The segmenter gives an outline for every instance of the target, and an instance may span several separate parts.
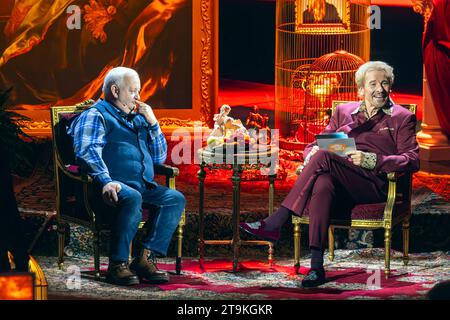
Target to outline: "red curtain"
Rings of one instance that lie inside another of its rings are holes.
[[[432,97],[441,128],[446,135],[450,137],[450,0],[433,0],[434,7],[425,32],[423,40],[423,56],[427,79],[429,83]]]

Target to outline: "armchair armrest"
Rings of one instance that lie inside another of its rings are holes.
[[[405,176],[407,174],[403,172],[389,172],[387,175],[388,180],[391,181],[396,181],[401,177]]]
[[[179,169],[175,167],[172,167],[168,165],[162,164],[154,164],[154,170],[155,174],[165,175],[167,177],[175,177],[179,175]]]
[[[384,219],[386,226],[384,227],[391,227],[392,221],[393,213],[397,199],[397,191],[398,183],[400,178],[406,175],[405,173],[401,172],[390,172],[387,174],[388,184],[388,194],[386,204],[384,211]]]
[[[81,182],[92,183],[92,179],[89,175],[83,174],[79,171],[78,166],[70,165],[63,165],[57,154],[57,156],[55,157],[55,161],[57,166],[61,171],[64,175],[74,180],[80,181]]]

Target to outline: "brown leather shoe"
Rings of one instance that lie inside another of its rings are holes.
[[[130,270],[127,262],[122,262],[118,263],[110,262],[108,268],[106,277],[106,281],[110,283],[120,285],[127,286],[139,284],[139,280],[137,276],[133,273]]]
[[[157,284],[165,283],[169,281],[169,276],[167,272],[159,270],[157,266],[156,258],[152,252],[148,249],[143,249],[137,258],[136,257],[130,265],[130,269],[134,271],[139,278],[144,280],[150,283]]]

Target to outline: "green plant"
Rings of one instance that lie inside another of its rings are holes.
[[[27,173],[32,167],[30,160],[32,156],[32,146],[33,139],[22,130],[19,124],[20,121],[26,121],[30,120],[29,118],[7,109],[6,103],[12,88],[0,92],[0,139],[1,149],[6,151],[8,154],[1,154],[2,157],[8,157],[12,173],[22,176]]]

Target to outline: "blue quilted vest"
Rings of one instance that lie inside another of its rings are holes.
[[[142,116],[138,115],[132,119],[133,128],[129,127],[125,119],[126,115],[108,102],[102,100],[92,106],[98,110],[103,116],[105,121],[105,132],[106,144],[103,149],[102,157],[108,169],[112,180],[119,181],[143,193],[146,183],[155,184],[153,180],[154,176],[153,166],[153,162],[147,146],[150,136],[147,122]]]

